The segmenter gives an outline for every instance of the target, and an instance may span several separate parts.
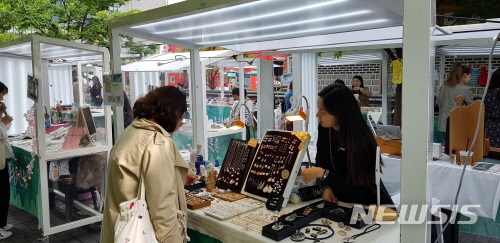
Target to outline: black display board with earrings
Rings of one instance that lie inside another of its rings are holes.
[[[268,130],[262,139],[250,167],[241,193],[246,195],[263,201],[267,200],[270,194],[276,194],[284,197],[283,207],[286,207],[294,183],[311,136],[306,132],[300,131],[296,132],[273,130]]]
[[[247,142],[247,141],[232,138],[230,142],[223,162],[217,179],[216,184],[217,188],[224,189],[229,189],[234,192],[241,192],[242,187],[244,183],[245,178],[254,155],[257,149],[258,144],[256,139],[253,139]]]

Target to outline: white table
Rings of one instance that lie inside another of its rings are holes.
[[[188,210],[188,228],[192,229],[220,240],[224,242],[253,243],[264,242],[276,242],[273,240],[265,237],[258,233],[251,231],[244,231],[241,227],[229,222],[231,219],[224,221],[216,219],[204,214],[202,209],[196,210]],[[388,222],[391,224],[382,224],[381,228],[366,235],[361,236],[356,239],[356,243],[393,243],[400,242],[400,229],[399,224],[396,220],[395,222]],[[307,204],[295,205],[289,203],[287,207],[281,210],[282,214],[288,213],[298,208],[305,206]],[[341,236],[336,233],[333,237],[322,241],[323,242],[341,243],[344,236]],[[363,230],[353,229],[347,235],[352,235],[360,233],[366,228],[361,229]],[[282,243],[291,243],[293,242],[289,237],[279,242]],[[336,232],[340,230],[335,223],[332,227]],[[321,224],[320,220],[312,222],[314,223]],[[313,202],[309,201],[308,204]]]
[[[500,174],[492,172],[473,170],[471,166],[467,166],[464,176],[461,191],[458,200],[458,205],[480,205],[480,208],[469,208],[468,211],[475,214],[480,217],[495,219],[500,201]],[[432,197],[440,200],[440,205],[453,205],[463,167],[459,165],[451,164],[449,156],[443,155],[440,160],[428,162],[427,172],[429,179],[429,188]],[[400,182],[401,160],[396,158],[390,158],[386,156],[382,156],[385,166],[381,178],[388,191],[391,196],[400,192]],[[443,207],[450,209],[452,207]],[[467,214],[466,211],[461,213]]]

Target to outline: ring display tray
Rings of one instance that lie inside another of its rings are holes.
[[[201,198],[193,194],[189,193],[185,193],[186,198],[187,208],[191,210],[195,210],[201,208],[206,207],[211,205],[211,201],[207,199]]]
[[[257,144],[257,140],[251,140],[247,142],[243,140],[236,139],[232,138],[229,144],[228,149],[220,170],[216,183],[217,188],[224,189],[229,189],[235,192],[241,192],[242,187],[251,162],[256,151]]]
[[[282,207],[286,207],[290,194],[311,136],[306,132],[296,132],[273,130],[268,130],[259,145],[249,169],[247,177],[241,193],[246,195],[263,201],[267,200],[270,194],[275,194],[280,195],[285,199]]]
[[[224,202],[213,205],[210,207],[203,210],[205,214],[210,216],[221,220],[225,220],[233,217],[253,210],[264,206],[264,203],[254,199],[248,198],[244,198],[234,202]]]

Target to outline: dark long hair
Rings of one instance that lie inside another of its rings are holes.
[[[500,69],[497,69],[494,73],[493,71],[488,89],[495,89],[500,88]]]
[[[338,119],[339,127],[338,131],[332,128],[331,135],[332,147],[336,148],[340,145],[346,149],[347,156],[348,182],[355,186],[363,186],[375,184],[375,173],[376,155],[376,150],[377,144],[374,136],[362,116],[359,106],[350,89],[342,84],[330,84],[317,94],[323,98],[324,105],[327,111]]]
[[[0,82],[0,92],[5,92],[7,95],[8,91],[8,87],[2,82]]]
[[[102,88],[102,85],[98,77],[97,76],[93,76],[92,78],[93,84],[94,86],[98,86],[98,88]]]
[[[361,83],[360,88],[364,88],[364,81],[362,77],[358,75],[354,76],[353,76],[352,80],[356,79],[360,80]],[[351,86],[354,87],[354,85]]]
[[[183,118],[183,114],[187,111],[186,95],[174,86],[165,86],[153,90],[144,96],[138,99],[135,103],[133,109],[134,116],[137,118],[153,119],[168,132],[171,133],[175,130],[178,121]]]

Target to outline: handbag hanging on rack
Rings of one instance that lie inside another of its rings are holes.
[[[150,217],[147,204],[145,197],[144,172],[142,166],[141,167],[139,189],[136,197],[137,198],[120,203],[119,207],[120,209],[120,213],[115,224],[115,233],[114,242],[117,243],[131,242],[158,243]],[[152,135],[148,143],[150,142],[154,135]]]

